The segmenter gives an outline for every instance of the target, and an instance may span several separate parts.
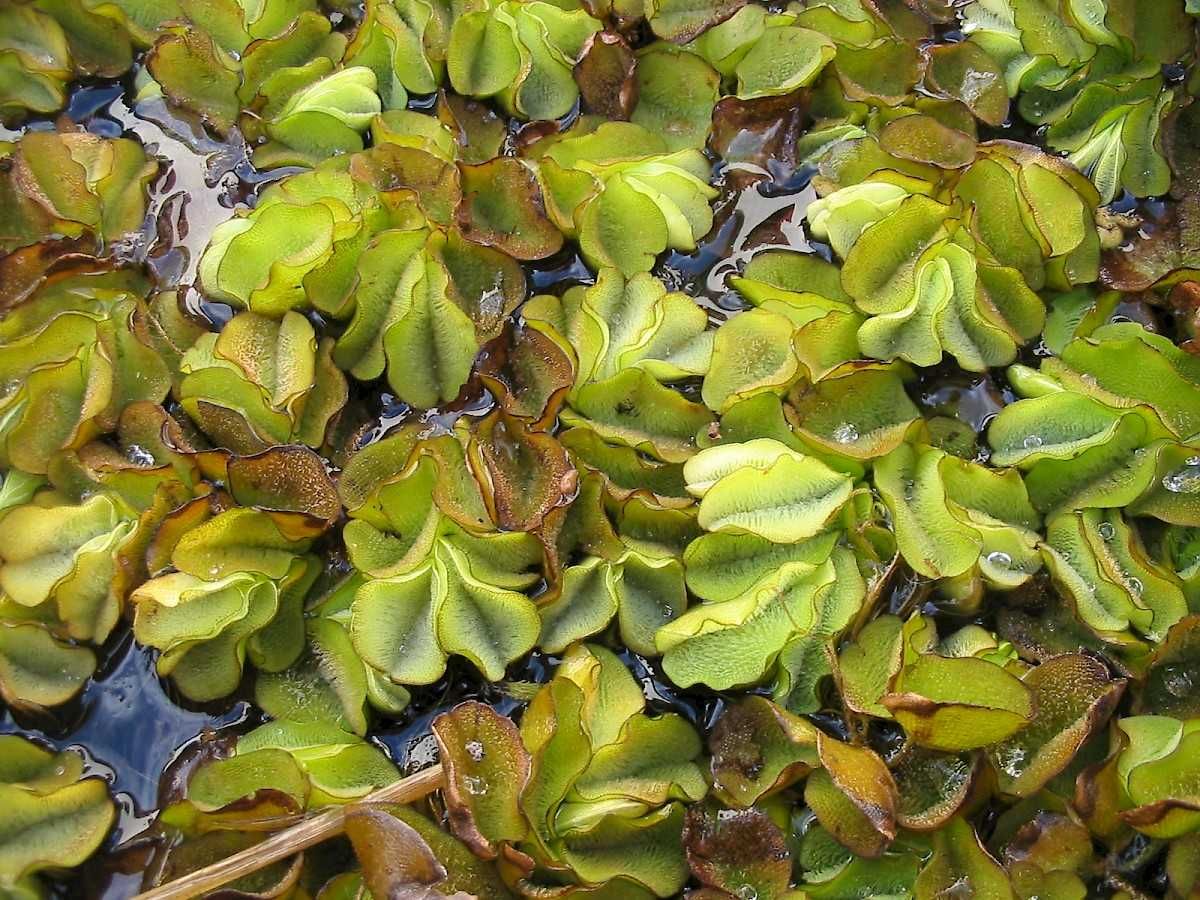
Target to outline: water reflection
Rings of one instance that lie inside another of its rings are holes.
[[[189,710],[173,702],[154,670],[154,651],[135,645],[130,634],[124,635],[110,671],[95,678],[86,687],[78,707],[78,718],[66,724],[55,720],[40,722],[17,721],[9,709],[0,720],[0,733],[20,731],[58,749],[83,747],[101,775],[111,782],[114,791],[132,800],[131,818],[156,807],[159,778],[180,747],[205,730],[214,730],[246,721],[251,707],[244,701],[236,702],[222,710]]]

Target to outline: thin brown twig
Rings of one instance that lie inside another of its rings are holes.
[[[189,900],[342,833],[345,821],[345,807],[337,806],[277,833],[257,844],[206,867],[190,873],[174,881],[138,895],[133,900]],[[362,802],[412,804],[443,785],[443,773],[441,765],[435,765],[380,789],[365,797]]]

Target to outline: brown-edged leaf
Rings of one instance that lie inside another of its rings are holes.
[[[512,157],[501,157],[476,165],[459,164],[462,194],[456,213],[457,222],[464,236],[470,241],[499,249],[517,259],[526,260],[542,259],[555,254],[563,245],[563,235],[547,218],[541,190],[533,173],[524,163]]]
[[[496,858],[500,843],[520,841],[527,833],[527,824],[519,805],[519,797],[529,779],[531,759],[513,722],[480,702],[466,701],[434,719],[432,729],[437,740],[446,779],[444,791],[451,827],[454,833],[478,855],[486,859]]]
[[[704,885],[722,890],[735,897],[754,897],[758,900],[773,900],[788,891],[792,866],[788,847],[783,831],[760,809],[725,810],[698,803],[689,809],[685,819],[682,839],[692,873]]]

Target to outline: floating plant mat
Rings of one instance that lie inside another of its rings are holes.
[[[1200,122],[1197,0],[382,0],[8,0],[0,19],[0,898],[101,897],[424,898],[1051,898],[1200,897]]]

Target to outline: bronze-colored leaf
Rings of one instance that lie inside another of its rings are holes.
[[[715,725],[709,738],[712,777],[717,795],[732,805],[746,807],[800,780],[819,764],[816,751],[817,731],[808,721],[790,713],[765,698],[747,697],[726,709]]]
[[[536,531],[550,511],[571,501],[577,489],[578,477],[562,445],[549,434],[529,430],[521,420],[507,416],[499,409],[480,423],[473,442],[472,465],[480,482],[491,487],[483,493],[493,517],[505,530]]]
[[[822,768],[810,775],[805,787],[805,799],[823,826],[841,843],[856,854],[873,858],[880,856],[897,834],[896,812],[898,801],[896,784],[882,759],[870,749],[845,743],[818,732],[817,745]]]
[[[808,125],[808,89],[803,89],[787,95],[744,100],[732,96],[721,99],[714,108],[709,146],[728,163],[751,163],[765,170],[769,162],[779,179],[794,171],[799,162],[797,143]]]
[[[393,816],[383,808],[372,804],[355,804],[346,809],[345,830],[363,870],[364,881],[374,897],[392,900],[421,900],[443,896],[437,892],[420,890],[432,886],[445,879],[446,870],[425,841],[411,826]]]
[[[455,214],[458,224],[467,240],[499,249],[517,259],[526,260],[542,259],[555,254],[563,245],[563,235],[547,218],[541,190],[532,171],[522,161],[509,157],[501,157],[476,165],[458,164],[463,192]]]
[[[628,120],[637,99],[634,55],[627,42],[620,35],[605,31],[594,34],[585,46],[584,55],[572,72],[587,111],[611,120]]]
[[[690,808],[685,819],[682,839],[692,873],[704,885],[722,890],[735,897],[754,897],[758,900],[773,900],[788,891],[792,866],[788,846],[782,830],[763,812],[756,808],[740,810],[721,810],[709,805],[698,804]]]
[[[546,430],[554,421],[574,381],[574,366],[567,349],[542,328],[523,323],[509,329],[486,349],[478,368],[478,373],[483,383],[498,399],[500,404],[509,415],[527,421],[531,430]]]
[[[229,490],[239,504],[271,511],[303,513],[329,525],[340,515],[341,505],[336,489],[321,457],[305,446],[284,446],[270,449],[260,454],[232,459],[227,466]]]

